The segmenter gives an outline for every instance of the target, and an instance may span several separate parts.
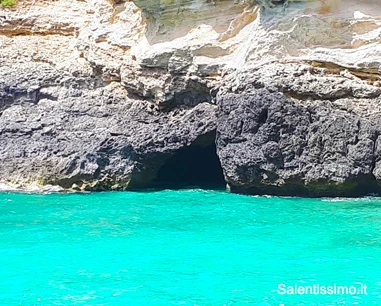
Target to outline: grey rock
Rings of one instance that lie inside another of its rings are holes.
[[[304,101],[292,99],[279,92],[272,92],[264,88],[247,90],[237,94],[231,93],[218,95],[217,148],[227,183],[231,191],[255,194],[296,195],[311,196],[355,196],[379,192],[380,188],[377,183],[379,177],[379,141],[380,127],[368,117],[340,109],[329,101]]]
[[[128,70],[126,71],[122,70],[122,83],[129,93],[154,103],[159,109],[169,109],[186,106],[187,107],[195,106],[199,103],[212,101],[211,91],[214,85],[208,83],[207,81],[195,75],[169,74],[163,69],[148,69],[150,70],[141,69],[133,71]]]
[[[47,191],[74,190],[121,190],[155,185],[163,170],[181,172],[183,168],[202,167],[221,173],[221,168],[215,152],[215,140],[226,181],[231,191],[258,194],[322,196],[351,196],[379,192],[381,184],[381,100],[380,54],[377,18],[360,13],[377,11],[377,3],[354,3],[349,7],[342,1],[286,1],[290,5],[282,6],[283,1],[260,0],[224,1],[194,0],[160,1],[153,0],[119,1],[98,0],[76,1],[21,1],[15,9],[5,9],[0,12],[0,67],[0,189]],[[195,177],[200,180],[209,177],[204,173]]]
[[[189,146],[201,136],[215,130],[216,114],[216,106],[205,101],[187,106],[181,105],[172,110],[159,110],[154,104],[138,99],[129,98],[125,89],[117,83],[98,85],[96,78],[90,75],[81,77],[68,74],[62,71],[49,69],[43,64],[32,64],[16,71],[4,68],[0,73],[2,96],[0,123],[0,181],[25,185],[37,182],[43,185],[50,184],[68,189],[93,190],[124,189],[134,186],[148,186],[155,178],[159,169],[177,150]],[[29,92],[37,92],[34,96]]]

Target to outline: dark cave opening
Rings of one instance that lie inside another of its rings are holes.
[[[216,151],[215,138],[215,132],[211,132],[198,138],[192,145],[181,149],[168,159],[163,166],[159,170],[154,185],[160,188],[194,188],[221,189],[225,188],[225,182],[221,165]]]

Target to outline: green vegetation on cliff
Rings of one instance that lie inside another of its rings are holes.
[[[7,7],[11,7],[16,5],[17,4],[17,0],[2,0],[0,1],[1,5],[2,6]]]

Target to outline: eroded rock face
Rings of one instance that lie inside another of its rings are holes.
[[[199,141],[203,135],[212,135],[217,128],[217,151],[229,188],[236,192],[319,196],[334,195],[355,195],[378,192],[381,180],[380,133],[381,58],[380,54],[381,6],[377,0],[351,1],[328,0],[294,1],[230,1],[187,0],[165,1],[115,1],[99,0],[77,1],[42,1],[22,2],[14,9],[0,9],[0,182],[26,186],[32,184],[53,184],[68,188],[92,190],[117,189],[150,186],[165,163],[179,151]]]
[[[235,77],[235,81],[218,95],[219,112],[218,121],[217,147],[227,181],[232,191],[259,194],[265,194],[323,196],[361,195],[379,192],[379,146],[381,102],[379,88],[365,83],[348,71],[345,75],[333,67],[328,76],[326,69],[291,63],[285,64],[273,63],[266,66],[248,70]]]
[[[194,29],[203,24],[207,24],[213,27],[216,32],[221,33],[225,32],[229,27],[231,22],[240,14],[244,11],[245,7],[252,5],[252,1],[245,0],[239,1],[220,0],[216,1],[206,0],[165,0],[161,1],[149,0],[136,0],[135,3],[144,13],[147,19],[148,25],[147,38],[152,43],[165,42],[187,35],[190,30]]]
[[[270,92],[264,88],[240,94],[228,94],[220,99],[219,106],[217,147],[227,181],[232,191],[256,194],[298,195],[317,196],[355,196],[378,192],[381,188],[377,185],[375,172],[376,168],[375,161],[380,158],[375,148],[380,132],[379,126],[374,125],[374,119],[357,113],[352,109],[354,103],[360,103],[360,101],[344,100],[338,105],[327,100],[301,103],[278,92]],[[380,102],[372,101],[375,107]]]
[[[14,80],[9,78],[9,71],[3,69],[0,73],[0,80],[6,74],[8,83],[0,83],[3,89],[3,101],[7,101],[1,106],[0,129],[0,155],[1,161],[0,176],[4,181],[26,185],[37,181],[43,185],[50,184],[74,189],[89,190],[126,189],[132,186],[148,186],[155,178],[160,167],[179,149],[190,145],[203,135],[215,130],[215,106],[208,103],[200,103],[191,108],[177,108],[173,111],[161,112],[145,102],[128,99],[125,88],[115,84],[97,87],[92,77],[82,78],[65,75],[53,70],[47,65],[26,65],[22,72],[31,78]]]

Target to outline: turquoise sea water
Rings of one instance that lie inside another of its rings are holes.
[[[180,190],[180,191],[101,193],[57,195],[0,194],[0,305],[277,305],[381,305],[381,199],[370,198],[358,199],[314,199],[241,196],[218,191]],[[286,295],[279,289],[281,285],[288,286],[338,285],[359,288],[366,284],[366,294],[338,295],[310,294]]]

